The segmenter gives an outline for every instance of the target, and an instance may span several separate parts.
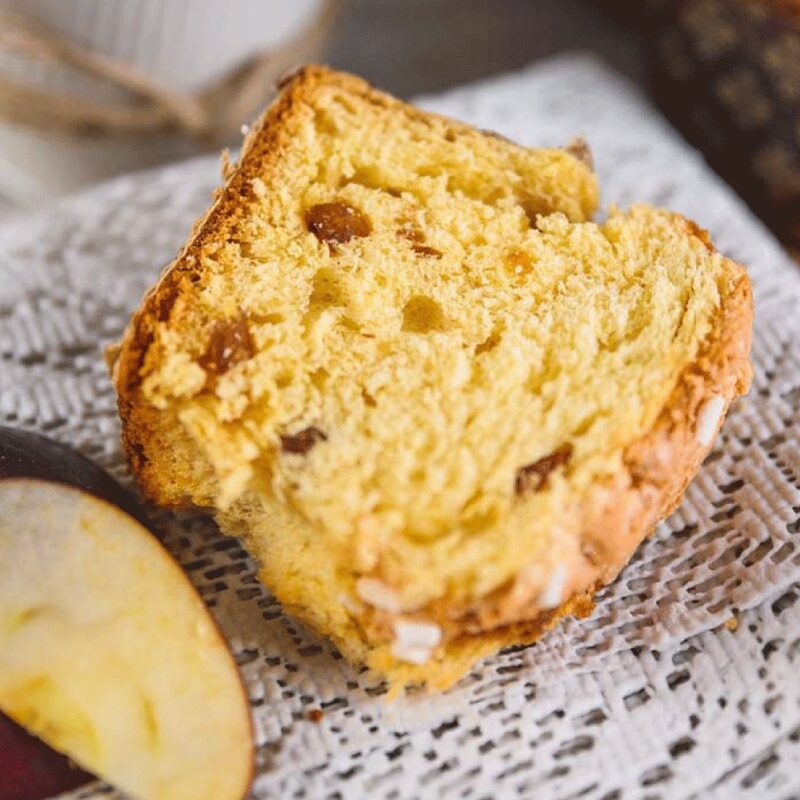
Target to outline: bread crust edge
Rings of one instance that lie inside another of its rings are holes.
[[[425,683],[429,688],[446,689],[454,683],[480,658],[506,647],[533,643],[567,616],[587,617],[592,613],[595,593],[613,581],[629,561],[638,547],[681,502],[684,493],[712,448],[732,402],[747,392],[753,376],[749,360],[752,332],[753,308],[751,284],[744,268],[729,259],[724,261],[735,277],[735,289],[722,299],[713,327],[694,362],[686,368],[651,429],[624,449],[623,466],[609,484],[596,487],[579,505],[580,555],[563,579],[565,599],[554,608],[541,607],[541,586],[526,583],[524,569],[515,581],[478,603],[463,619],[444,624],[452,630],[444,645],[423,665],[402,664],[391,658],[388,646],[381,647],[369,660],[370,667],[388,675],[393,691],[408,684]],[[725,403],[714,423],[710,441],[698,437],[704,405],[713,397],[722,397]],[[674,215],[711,250],[707,233],[680,215]],[[391,626],[392,620],[383,616],[381,626]]]
[[[712,447],[733,400],[747,392],[752,376],[749,359],[753,313],[751,286],[744,268],[727,259],[725,264],[737,277],[734,291],[723,298],[712,330],[694,362],[685,369],[653,426],[647,433],[626,447],[623,453],[623,466],[610,484],[598,486],[583,500],[579,511],[582,558],[565,578],[566,595],[585,593],[592,585],[604,586],[614,579],[649,533],[678,506],[686,489]],[[499,614],[492,620],[492,610],[483,608],[482,628],[529,618],[530,604],[536,602],[522,581],[505,594],[505,605],[492,609]],[[699,436],[704,407],[714,397],[723,399],[724,403],[713,422],[713,432]],[[686,219],[690,230],[697,228]]]
[[[658,522],[674,510],[711,447],[697,440],[696,429],[703,404],[712,396],[722,396],[725,404],[715,427],[717,432],[733,400],[746,392],[753,374],[749,364],[753,310],[750,282],[743,268],[729,260],[725,263],[739,276],[735,291],[722,298],[719,320],[694,363],[686,369],[651,430],[624,450],[624,467],[609,485],[599,486],[582,502],[580,536],[587,545],[582,562],[572,565],[565,581],[567,599],[554,609],[542,610],[538,601],[539,587],[528,586],[522,578],[472,609],[470,623],[425,666],[400,665],[379,655],[369,663],[387,673],[393,683],[426,682],[434,688],[447,688],[477,659],[504,646],[533,642],[568,614],[590,614],[594,592],[614,579]],[[143,494],[157,506],[184,506],[189,499],[165,473],[164,464],[154,463],[144,451],[175,446],[177,438],[166,436],[164,414],[140,398],[140,372],[158,322],[160,304],[174,296],[199,266],[200,243],[222,238],[229,225],[242,213],[241,195],[249,191],[248,182],[275,160],[289,131],[282,123],[316,82],[336,80],[345,88],[368,93],[380,102],[399,102],[373,89],[363,80],[311,65],[289,77],[280,94],[246,136],[238,165],[230,171],[209,210],[196,222],[185,246],[146,295],[130,322],[119,345],[110,349],[107,358],[117,393],[124,449]],[[705,246],[713,250],[706,233],[689,220],[676,215]],[[446,664],[448,647],[464,652],[458,669]],[[213,505],[210,488],[208,497],[192,496],[193,505]]]

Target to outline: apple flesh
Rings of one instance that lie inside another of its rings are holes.
[[[246,697],[235,662],[209,612],[183,572],[142,521],[146,518],[127,494],[103,472],[72,451],[32,435],[0,429],[0,711],[87,770],[141,800],[239,800],[248,792],[252,768],[252,730]],[[20,436],[35,453],[33,460],[20,453]]]

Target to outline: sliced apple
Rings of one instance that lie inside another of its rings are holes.
[[[183,572],[143,522],[145,518],[129,496],[103,472],[72,451],[32,435],[0,428],[0,710],[82,767],[141,800],[239,800],[247,793],[252,771],[252,732],[248,704],[236,665],[211,615]],[[20,452],[21,440],[35,456]]]
[[[0,797],[4,800],[46,800],[92,781],[92,776],[74,766],[67,757],[59,753],[28,733],[4,715],[0,714]]]

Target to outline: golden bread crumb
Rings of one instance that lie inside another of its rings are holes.
[[[151,498],[165,505],[211,507],[224,531],[241,537],[261,565],[261,577],[290,611],[334,639],[346,657],[384,673],[397,688],[414,681],[443,689],[477,659],[505,645],[533,640],[566,613],[589,613],[591,592],[614,577],[644,536],[676,504],[707,450],[729,404],[749,384],[750,290],[745,272],[713,249],[706,233],[679,215],[641,205],[592,223],[598,190],[584,143],[565,150],[528,149],[402,104],[353,77],[309,67],[287,82],[278,100],[248,138],[248,146],[216,204],[131,323],[114,368],[126,443],[136,475]]]

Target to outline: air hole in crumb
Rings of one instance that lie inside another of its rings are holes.
[[[528,218],[530,226],[537,229],[537,219],[539,215],[544,215],[548,213],[548,203],[542,199],[534,197],[530,195],[526,195],[518,200]]]
[[[425,241],[425,239],[423,231],[411,222],[406,221],[402,223],[396,232],[397,236],[413,243],[421,243]]]
[[[251,322],[258,324],[280,324],[285,320],[285,316],[281,313],[275,312],[264,314],[251,314],[250,317]]]
[[[321,368],[313,371],[310,375],[311,384],[321,392],[324,391],[326,385],[329,377],[329,374],[327,370]]]
[[[418,333],[428,333],[436,331],[443,331],[447,329],[447,319],[439,303],[431,298],[424,295],[415,295],[410,298],[403,309],[403,331]]]
[[[435,248],[419,244],[413,244],[412,249],[416,254],[425,257],[441,258],[443,253]]]
[[[251,259],[257,260],[259,257],[255,251],[253,244],[249,242],[239,242],[239,249],[241,257]]]
[[[498,516],[498,511],[494,507],[487,510],[473,512],[462,520],[462,524],[465,530],[471,533],[479,533],[489,529],[497,524]]]
[[[320,309],[335,306],[345,306],[347,301],[346,294],[335,272],[326,268],[322,268],[314,275],[310,300],[311,306]]]
[[[374,172],[359,168],[350,177],[344,176],[340,177],[338,188],[343,188],[348,185],[357,185],[372,190],[382,192],[394,197],[401,197],[403,189],[386,184],[382,176]]]
[[[427,473],[425,469],[421,466],[414,469],[410,474],[410,478],[412,482],[419,484],[425,484],[427,477]]]
[[[276,380],[276,384],[277,388],[282,389],[286,388],[292,383],[293,375],[290,371],[282,371],[277,375]]]
[[[444,191],[451,192],[456,190],[456,188],[460,188],[457,177],[451,174],[443,173],[442,170],[434,166],[419,167],[418,174],[420,178],[430,178],[437,181],[443,179],[444,185],[443,187]],[[467,196],[473,196],[468,193]]]
[[[326,110],[315,109],[314,114],[314,121],[316,130],[320,133],[330,135],[337,135],[339,131],[337,124],[331,113]]]

